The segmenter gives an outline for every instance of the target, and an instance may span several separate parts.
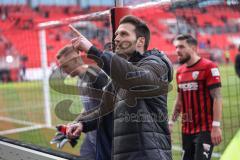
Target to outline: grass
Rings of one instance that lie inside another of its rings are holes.
[[[38,123],[44,123],[44,105],[42,89],[42,83],[37,81],[33,82],[14,83],[0,84],[0,117],[6,117]],[[222,65],[220,67],[222,82],[223,111],[223,136],[224,140],[219,146],[215,147],[214,152],[222,153],[240,126],[240,81],[235,74],[233,65]],[[49,148],[56,149],[54,145],[49,144],[50,139],[54,136],[54,130],[50,129],[40,129],[31,131],[7,135],[4,136],[22,141],[24,142],[34,144],[45,147]],[[52,121],[53,125],[63,123],[67,123],[70,121],[64,121],[56,117],[54,109],[55,109],[56,104],[63,100],[68,99],[74,101],[70,109],[72,113],[81,113],[82,105],[78,96],[62,94],[55,91],[51,89],[51,105]],[[180,121],[174,126],[173,141],[173,145],[181,146],[181,134]],[[173,90],[169,94],[168,99],[169,115],[172,111],[173,101],[176,96],[176,85],[174,80],[173,85]],[[1,121],[1,131],[26,126],[7,122]],[[83,137],[81,137],[79,145],[73,149],[69,146],[64,147],[63,151],[74,154],[79,154],[79,148]],[[178,151],[173,151],[174,156],[174,160],[177,160],[181,158],[181,153]]]
[[[19,120],[27,121],[44,124],[45,123],[44,114],[44,105],[42,89],[42,82],[24,82],[22,83],[9,83],[0,85],[0,117],[8,117],[13,118]],[[55,130],[51,129],[40,129],[36,130],[7,135],[4,136],[6,137],[19,140],[27,143],[34,144],[47,148],[56,149],[56,146],[49,143],[51,139],[55,134]],[[54,110],[57,103],[65,99],[70,99],[74,101],[72,105],[71,112],[76,113],[80,113],[82,105],[78,96],[64,95],[54,91],[55,90],[51,90],[51,104],[52,122],[54,126],[58,124],[65,124],[70,122],[68,121],[64,121],[56,117]],[[0,126],[1,131],[16,128],[22,127],[26,127],[26,126],[13,123],[6,122],[4,121],[0,121],[2,125]],[[64,147],[62,151],[73,154],[79,155],[79,151],[80,145],[84,136],[82,136],[77,146],[73,149],[68,145]]]

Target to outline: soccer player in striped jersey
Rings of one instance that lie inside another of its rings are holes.
[[[220,123],[222,114],[222,100],[220,91],[221,87],[221,83],[219,70],[216,64],[209,60],[204,58],[200,57],[197,52],[197,40],[190,35],[180,35],[175,38],[173,43],[176,48],[176,52],[179,61],[181,65],[177,70],[176,77],[177,83],[177,87],[178,91],[172,117],[169,122],[169,127],[171,132],[174,122],[176,121],[180,114],[182,114],[182,137],[184,154],[183,155],[183,160],[209,160],[211,157],[213,146],[221,143],[222,139],[222,132],[220,127]]]

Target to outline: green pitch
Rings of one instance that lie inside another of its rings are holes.
[[[46,128],[31,130],[23,132],[14,133],[14,130],[18,131],[17,129],[37,124],[45,124],[44,115],[44,105],[42,83],[38,81],[34,82],[29,82],[0,84],[0,120],[1,124],[0,129],[0,134],[13,129],[13,133],[3,134],[3,136],[23,141],[29,143],[54,149],[56,149],[55,145],[50,145],[49,143],[50,139],[54,136],[55,130],[50,128]],[[240,79],[235,74],[233,65],[222,65],[220,67],[222,82],[223,110],[223,142],[219,146],[215,148],[214,152],[218,153],[222,153],[240,126]],[[54,110],[56,105],[62,100],[69,99],[73,101],[71,109],[71,113],[81,113],[82,105],[78,96],[61,94],[51,89],[51,105],[52,121],[53,125],[64,123],[69,123],[69,121],[64,121],[56,117]],[[172,136],[174,148],[173,152],[174,156],[174,160],[179,160],[181,157],[181,152],[177,151],[181,145],[181,135],[180,133],[181,129],[178,121],[174,128],[174,132]],[[173,86],[173,90],[169,93],[168,102],[169,114],[170,116],[174,100],[176,96],[176,85],[174,79]],[[79,155],[79,148],[83,137],[82,135],[79,145],[72,149],[68,144],[62,151]],[[218,159],[217,157],[212,159]]]

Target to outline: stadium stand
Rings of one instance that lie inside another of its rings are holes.
[[[171,42],[175,34],[179,33],[179,25],[184,27],[181,29],[196,35],[200,43],[199,42],[200,51],[204,56],[209,58],[214,57],[211,52],[207,52],[206,49],[219,49],[223,51],[227,48],[224,46],[229,46],[230,50],[230,59],[233,60],[236,52],[236,48],[231,41],[232,37],[236,37],[240,35],[240,27],[237,20],[240,16],[240,10],[235,10],[225,5],[219,6],[218,4],[217,9],[225,12],[214,12],[217,6],[211,5],[213,6],[204,7],[199,10],[199,8],[195,9],[192,7],[168,9],[168,6],[158,6],[141,11],[141,10],[134,11],[133,13],[147,21],[152,32],[152,40],[150,44],[150,48],[154,47],[159,48],[169,54],[170,59],[174,62],[176,62],[176,57],[173,51],[174,49]],[[6,5],[1,7],[2,15],[5,14],[0,21],[1,34],[12,44],[19,54],[28,58],[26,65],[27,68],[35,68],[41,66],[38,33],[36,28],[38,23],[51,20],[55,20],[70,17],[81,14],[84,14],[108,9],[107,7],[101,6],[92,6],[86,9],[76,6],[53,6],[41,5],[34,8],[31,8],[26,5]],[[67,27],[61,27],[54,30],[47,30],[48,65],[55,61],[55,55],[58,50],[72,38]],[[100,36],[93,35],[91,38],[95,45],[99,47],[103,47],[104,43],[103,39],[99,39]],[[105,25],[101,22],[95,22],[91,24],[99,30],[104,30]],[[3,43],[1,44],[0,49],[2,50]],[[197,28],[198,32],[195,32]]]

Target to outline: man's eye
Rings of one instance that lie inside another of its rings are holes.
[[[124,31],[123,33],[122,31],[121,36],[123,36],[127,35]]]
[[[182,49],[183,48],[185,47],[183,46],[178,46],[178,48]]]

